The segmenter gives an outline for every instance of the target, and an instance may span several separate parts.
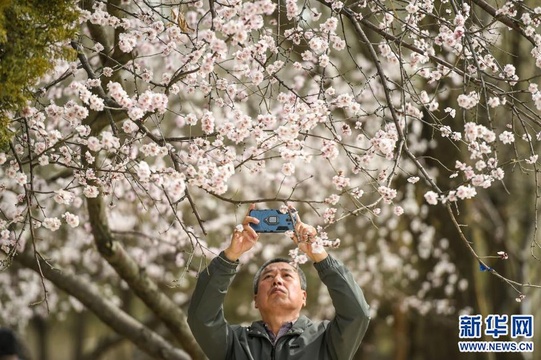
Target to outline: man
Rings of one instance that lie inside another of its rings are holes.
[[[224,318],[223,301],[228,288],[234,277],[241,255],[250,250],[260,237],[249,224],[260,221],[247,215],[242,222],[242,230],[235,229],[229,246],[210,262],[208,268],[201,272],[188,311],[188,323],[196,339],[210,360],[264,360],[268,359],[309,360],[325,359],[340,360],[352,359],[367,329],[369,321],[369,310],[360,287],[354,281],[351,274],[341,262],[331,257],[326,251],[318,252],[313,251],[311,242],[316,234],[315,228],[301,222],[298,215],[294,231],[301,241],[294,235],[293,240],[304,253],[312,260],[321,280],[328,288],[336,313],[333,320],[314,323],[299,313],[306,304],[306,280],[301,270],[292,265],[285,259],[275,259],[264,264],[257,272],[254,281],[254,302],[261,315],[261,321],[256,321],[249,327],[228,324]]]
[[[0,328],[0,360],[18,360],[19,358],[18,354],[19,350],[18,342],[16,336],[12,330],[5,328]]]

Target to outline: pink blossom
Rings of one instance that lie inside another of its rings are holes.
[[[339,155],[339,151],[337,148],[335,143],[330,141],[324,140],[323,143],[322,152],[322,156],[327,159],[334,159]]]
[[[109,67],[104,67],[102,70],[102,72],[103,76],[107,77],[111,77],[113,74],[113,69]]]
[[[463,94],[459,95],[457,100],[459,106],[465,109],[470,109],[474,107],[478,104],[479,100],[479,95],[475,92],[473,91],[468,94]]]
[[[525,158],[526,163],[530,164],[534,164],[536,163],[538,159],[538,155],[536,154],[537,155],[533,155],[526,159]]]
[[[88,198],[95,198],[99,195],[99,191],[97,187],[96,186],[88,185],[84,187],[83,194]]]
[[[448,107],[444,110],[447,114],[448,112],[453,119],[456,115],[456,110],[449,107]]]
[[[409,3],[406,7],[406,11],[410,14],[416,14],[418,12],[419,8],[417,4],[413,3]]]
[[[466,199],[470,199],[476,196],[477,194],[475,188],[469,185],[462,185],[457,188],[456,195],[458,198],[462,200]]]
[[[336,205],[339,201],[340,199],[339,195],[335,194],[331,194],[329,197],[325,198],[325,203],[332,205]]]
[[[45,155],[41,155],[38,159],[38,163],[42,166],[48,165],[49,163],[49,157]]]
[[[268,114],[264,114],[266,115],[258,115],[257,120],[265,129],[269,129],[273,127],[275,125],[276,121],[276,119],[274,115]]]
[[[495,168],[495,169],[491,171],[491,176],[496,180],[503,180],[505,174],[503,169],[499,168]]]
[[[109,95],[121,106],[125,108],[129,108],[131,106],[132,100],[131,100],[126,92],[119,83],[115,82],[110,82],[107,84],[108,92],[109,90]]]
[[[311,244],[311,246],[312,252],[316,254],[320,254],[324,252],[325,251],[323,242],[322,242],[321,238],[317,237],[316,238]]]
[[[282,164],[282,168],[281,172],[286,176],[291,176],[294,174],[295,170],[295,166],[293,163],[289,162]]]
[[[62,216],[65,220],[67,224],[71,226],[73,228],[77,227],[79,224],[79,217],[69,212],[65,212]]]
[[[327,67],[328,66],[330,61],[328,55],[324,54],[322,54],[319,58],[319,65],[323,68]]]
[[[100,141],[98,138],[94,136],[90,136],[88,139],[87,144],[88,148],[92,151],[100,151],[102,148]]]
[[[325,223],[334,223],[337,210],[336,208],[326,208],[323,214],[323,219]]]
[[[89,135],[91,131],[91,128],[87,125],[78,125],[75,129],[77,132],[81,137],[85,137]]]
[[[186,188],[185,175],[175,171],[171,173],[166,177],[165,186],[169,193],[169,195],[172,199],[177,200],[184,196]]]
[[[48,117],[52,118],[53,120],[57,120],[61,119],[64,114],[64,108],[54,104],[51,104],[45,108],[45,111]]]
[[[139,127],[134,122],[130,120],[125,120],[122,127],[123,131],[129,134],[138,131]]]
[[[151,172],[150,168],[147,162],[143,161],[140,161],[136,167],[136,172],[138,179],[142,182],[147,182],[150,180]]]
[[[364,190],[363,190],[359,188],[354,188],[351,192],[352,196],[357,199],[361,198],[364,194]]]
[[[350,184],[350,178],[343,176],[343,174],[341,172],[337,175],[333,176],[332,181],[337,190],[343,190],[349,186]]]
[[[89,108],[95,111],[102,111],[104,108],[104,103],[103,99],[99,98],[97,95],[93,94],[92,96],[91,94],[89,101]]]
[[[201,123],[202,129],[205,134],[210,134],[214,132],[215,120],[214,115],[209,111],[205,111],[205,112],[201,118]]]
[[[324,23],[320,24],[320,27],[323,31],[328,32],[333,32],[336,30],[338,23],[338,21],[336,17],[332,16],[328,18]]]
[[[432,191],[429,191],[425,193],[424,197],[428,204],[432,205],[436,205],[438,202],[438,196],[436,193]]]
[[[392,201],[397,195],[397,190],[384,186],[379,186],[378,189],[378,193],[382,196],[385,203],[390,204]]]
[[[55,191],[55,194],[53,198],[56,203],[61,204],[68,204],[68,205],[72,203],[75,197],[75,194],[69,191],[64,190],[60,189]]]
[[[144,115],[144,110],[136,106],[132,106],[128,111],[128,115],[131,120],[137,120],[141,119]]]
[[[283,141],[287,142],[292,141],[297,138],[299,131],[298,127],[296,124],[292,124],[288,126],[281,126],[277,129],[275,131],[281,141]]]
[[[126,53],[130,52],[134,49],[137,44],[137,40],[133,33],[127,33],[123,32],[125,33],[120,33],[119,37],[119,41],[118,43],[120,50]]]
[[[295,0],[286,0],[286,15],[288,20],[291,20],[297,15],[298,11],[297,4]]]
[[[109,131],[103,131],[101,135],[101,147],[107,150],[111,150],[118,149],[120,146],[120,141],[117,137],[113,135],[113,133]]]
[[[43,226],[48,229],[52,231],[55,231],[59,229],[61,225],[61,223],[59,219],[55,217],[53,218],[45,218],[42,223]]]
[[[334,49],[338,51],[344,50],[346,47],[346,41],[342,39],[338,36],[332,36],[332,44]]]
[[[299,249],[298,247],[289,251],[289,255],[292,259],[294,264],[303,264],[307,262],[308,261],[308,257],[304,254],[303,253],[299,253]]]
[[[21,186],[25,186],[27,182],[27,174],[22,172],[17,172],[16,176],[14,178],[15,182],[19,185]]]
[[[505,131],[499,135],[499,140],[504,144],[510,144],[514,142],[515,141],[514,134],[508,131]]]

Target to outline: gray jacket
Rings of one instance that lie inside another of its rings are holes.
[[[256,321],[250,326],[230,325],[225,321],[223,309],[223,301],[228,288],[236,272],[238,262],[229,262],[222,253],[211,261],[207,269],[200,273],[188,311],[188,323],[195,338],[207,356],[212,360],[316,360],[320,359],[347,360],[352,358],[359,346],[368,326],[369,320],[369,308],[361,289],[355,282],[351,274],[340,261],[329,256],[324,260],[314,264],[321,280],[327,287],[335,309],[336,314],[333,320],[314,323],[303,315],[294,323],[292,328],[273,345],[261,321]]]

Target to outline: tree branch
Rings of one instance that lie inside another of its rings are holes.
[[[119,334],[114,333],[100,338],[95,346],[90,350],[85,353],[80,360],[93,360],[101,358],[106,352],[124,343],[126,339]],[[144,326],[147,326],[151,328],[154,328],[159,325],[159,320],[153,316],[147,319],[142,322]]]
[[[87,199],[88,203],[88,208],[95,242],[100,253],[115,270],[120,277],[127,282],[129,286],[134,292],[155,314],[167,327],[187,352],[195,359],[204,359],[204,355],[190,331],[186,321],[186,316],[173,301],[163,294],[154,281],[150,279],[144,269],[140,268],[138,265],[125,250],[119,242],[115,241],[109,228],[106,216],[104,203],[102,197],[91,199]]]
[[[14,259],[24,266],[42,274],[57,287],[77,299],[106,324],[116,332],[123,335],[144,352],[158,359],[169,360],[189,360],[190,358],[185,352],[174,347],[163,338],[150,329],[140,323],[128,314],[120,309],[111,302],[99,295],[98,291],[93,284],[68,272],[55,269],[44,263],[40,265],[40,260],[35,260],[29,253],[21,253]]]
[[[505,282],[513,288],[519,295],[523,293],[516,287],[528,287],[541,289],[541,285],[536,285],[529,283],[521,283],[507,278],[502,275],[492,268],[487,265],[481,258],[477,253],[468,240],[466,236],[463,232],[460,225],[457,220],[454,214],[452,209],[451,204],[447,203],[445,206],[453,223],[459,234],[460,238],[464,243],[466,247],[477,261],[483,266],[487,269],[490,269],[489,272],[500,279]]]
[[[509,17],[496,14],[496,9],[486,2],[482,0],[472,0],[472,2],[489,14],[496,20],[509,27],[521,34],[525,38],[533,45],[536,46],[535,39],[531,36],[527,35],[523,28],[521,27],[519,22],[514,19]]]

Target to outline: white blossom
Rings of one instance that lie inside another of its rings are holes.
[[[84,188],[83,192],[84,196],[88,198],[95,198],[99,195],[99,191],[97,187],[96,186],[88,185]]]
[[[429,191],[425,193],[424,197],[428,204],[432,205],[436,205],[438,202],[438,194],[432,191]]]
[[[52,231],[55,231],[59,229],[61,225],[61,223],[59,219],[55,217],[56,218],[45,218],[42,223],[44,227]]]
[[[65,220],[67,224],[71,226],[73,228],[77,227],[79,224],[79,217],[76,215],[69,212],[65,212],[62,216]]]

